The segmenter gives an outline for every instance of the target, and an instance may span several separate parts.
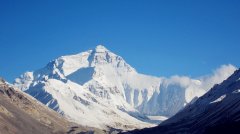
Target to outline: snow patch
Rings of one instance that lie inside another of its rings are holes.
[[[168,118],[164,116],[147,116],[150,120],[154,120],[161,121],[161,122],[167,120]]]
[[[233,91],[233,93],[240,93],[240,89],[236,89],[238,90]]]
[[[210,102],[210,104],[217,103],[217,102],[221,102],[226,96],[227,95],[223,95],[221,96],[217,99],[214,101]]]

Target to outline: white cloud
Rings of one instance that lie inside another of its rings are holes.
[[[230,64],[226,65],[223,65],[219,68],[214,71],[212,75],[209,75],[201,77],[200,78],[201,83],[202,81],[201,88],[205,90],[209,90],[211,88],[216,84],[219,84],[225,80],[234,73],[237,69],[236,67]]]
[[[165,86],[172,85],[178,85],[184,89],[185,89],[191,86],[200,87],[202,83],[201,82],[200,80],[189,78],[191,77],[183,76],[176,75],[169,78],[170,79],[165,79],[162,84]]]
[[[165,79],[163,81],[162,86],[167,87],[170,85],[177,85],[182,88],[177,89],[185,91],[185,98],[188,103],[195,97],[199,97],[201,96],[209,90],[216,84],[219,84],[225,80],[234,73],[235,69],[236,70],[238,69],[234,66],[230,64],[228,65],[223,65],[218,68],[215,70],[214,70],[212,74],[200,77],[198,79],[194,79],[186,76],[178,76],[178,75],[170,77],[171,78]]]
[[[230,64],[226,65],[223,65],[218,68],[217,69],[213,71],[213,73],[208,75],[202,76],[197,79],[196,77],[196,79],[185,76],[182,76],[176,75],[164,80],[163,83],[165,86],[173,84],[177,84],[184,88],[189,87],[189,85],[193,85],[196,87],[198,87],[205,90],[209,90],[211,88],[216,84],[219,84],[225,80],[234,73],[237,69],[236,67]]]

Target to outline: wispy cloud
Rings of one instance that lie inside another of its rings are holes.
[[[185,92],[185,98],[187,102],[189,102],[195,97],[199,97],[201,96],[209,90],[216,84],[219,84],[225,80],[234,73],[235,69],[236,70],[238,69],[234,66],[230,64],[226,65],[223,65],[218,68],[212,72],[212,74],[207,75],[199,77],[200,78],[192,78],[185,76],[180,76],[176,75],[169,78],[163,80],[162,86],[167,87],[170,85],[177,85],[181,87],[177,90],[184,90]]]
[[[217,69],[213,71],[213,74],[205,76],[200,77],[200,81],[202,82],[201,87],[202,88],[206,90],[208,90],[214,86],[215,84],[219,84],[225,80],[237,70],[237,67],[234,66],[230,64],[226,65],[223,65]]]

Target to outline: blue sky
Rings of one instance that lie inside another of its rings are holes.
[[[158,76],[170,76],[175,74],[195,77],[209,73],[216,68],[223,64],[232,64],[239,67],[240,63],[240,0],[203,0],[199,1],[183,0],[170,0],[166,1],[154,0],[81,0],[61,1],[63,0],[37,1],[31,0],[27,1],[23,0],[2,0],[0,3],[0,75],[10,81],[17,77],[24,72],[38,69],[44,66],[51,60],[63,55],[72,54],[87,50],[93,48],[98,44],[102,44],[117,54],[121,56],[132,66],[142,73]]]

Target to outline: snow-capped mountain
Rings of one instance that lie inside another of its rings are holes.
[[[240,128],[240,69],[234,72],[235,73],[222,83],[214,86],[211,90],[191,104],[190,104],[174,116],[161,124],[158,127],[146,129],[138,131],[130,132],[131,133],[141,134],[142,133],[149,133],[156,134],[161,133],[165,134],[165,133],[169,134],[182,133],[200,134],[205,133],[239,133]]]
[[[46,105],[72,120],[83,125],[101,128],[113,127],[125,130],[152,126],[153,125],[147,122],[152,122],[144,115],[152,115],[165,116],[169,117],[175,114],[194,98],[199,97],[206,92],[205,85],[205,81],[201,79],[191,79],[187,77],[183,77],[175,76],[170,78],[156,77],[140,74],[135,69],[125,62],[123,58],[111,52],[103,46],[99,45],[94,49],[74,55],[62,56],[50,62],[43,68],[33,72],[28,72],[15,80],[14,85],[37,99]],[[236,68],[232,67],[230,73],[218,80],[213,82],[214,84],[219,83],[230,75]]]

